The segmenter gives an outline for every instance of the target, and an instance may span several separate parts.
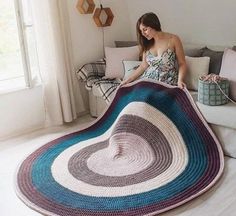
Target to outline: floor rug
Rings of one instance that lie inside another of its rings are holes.
[[[214,185],[223,172],[224,160],[221,147],[215,136],[198,110],[187,90],[147,80],[134,82],[119,89],[109,107],[95,123],[84,129],[67,135],[52,141],[46,144],[29,155],[19,166],[16,176],[16,191],[18,196],[28,206],[45,215],[64,215],[68,216],[83,215],[93,216],[156,215],[181,205],[197,197]]]

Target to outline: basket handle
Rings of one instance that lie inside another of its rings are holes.
[[[224,96],[234,104],[236,105],[236,102],[231,99],[222,89],[219,85],[217,81],[215,79],[214,82],[222,93],[223,93]]]

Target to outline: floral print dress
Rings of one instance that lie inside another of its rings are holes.
[[[176,53],[169,48],[167,50],[163,52],[161,56],[155,56],[149,51],[147,51],[146,56],[146,60],[149,65],[149,67],[148,67],[140,78],[148,78],[167,83],[168,84],[173,85],[177,85],[178,78],[178,74],[176,60]]]

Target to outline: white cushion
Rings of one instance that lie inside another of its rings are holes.
[[[234,129],[217,125],[212,124],[211,126],[216,135],[220,142],[224,151],[225,155],[236,158],[236,129]]]
[[[200,110],[207,121],[209,123],[215,124],[216,125],[223,126],[231,128],[236,129],[236,105],[235,105],[231,102],[228,103],[224,105],[216,106],[210,106],[202,104],[198,102],[196,102]]]
[[[236,101],[236,53],[234,50],[230,49],[225,49],[222,60],[222,63],[220,72],[220,76],[228,78],[230,82],[230,97],[232,97],[232,99]]]
[[[125,79],[130,76],[133,71],[143,62],[141,61],[129,61],[125,60],[123,61],[124,71],[124,78],[122,79]]]
[[[117,48],[105,47],[106,66],[105,77],[108,78],[121,78],[121,80],[124,76],[124,72],[122,60],[138,60],[139,58],[139,50],[138,46],[134,46],[132,47]]]
[[[187,66],[187,72],[185,80],[188,89],[193,90],[198,90],[198,79],[200,76],[207,75],[209,70],[210,57],[193,57],[185,56],[185,58]]]

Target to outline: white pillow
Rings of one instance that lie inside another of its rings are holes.
[[[188,89],[193,90],[198,90],[198,79],[200,76],[207,75],[209,70],[210,57],[193,57],[185,56],[185,58],[187,66],[187,72],[185,80],[186,84]]]
[[[127,79],[134,70],[138,68],[137,67],[143,62],[141,61],[131,61],[123,60],[124,72],[124,78],[122,79]]]
[[[222,60],[222,63],[220,73],[219,75],[223,77],[228,78],[230,82],[230,97],[232,97],[232,99],[236,101],[236,53],[234,50],[230,49],[225,49]]]
[[[124,76],[124,71],[122,63],[123,60],[138,60],[139,58],[139,50],[138,46],[132,46],[134,47],[115,48],[105,47],[106,66],[105,75],[106,78],[121,78],[121,80]]]

